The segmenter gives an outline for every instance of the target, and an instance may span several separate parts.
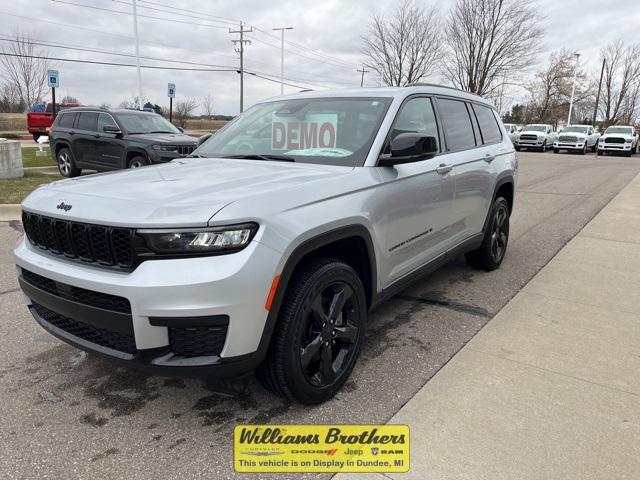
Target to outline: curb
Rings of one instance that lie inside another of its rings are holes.
[[[21,220],[21,204],[0,204],[0,221],[6,221]]]

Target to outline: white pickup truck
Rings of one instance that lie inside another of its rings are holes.
[[[638,151],[638,135],[633,126],[609,126],[599,140],[598,145],[598,153],[603,155],[607,153],[623,153],[629,156]]]
[[[564,128],[558,135],[553,144],[553,149],[554,153],[558,153],[562,150],[572,151],[576,151],[582,154],[586,154],[587,150],[595,151],[600,135],[592,125],[571,125]]]
[[[533,149],[537,149],[542,152],[545,152],[547,148],[553,146],[554,138],[553,127],[549,124],[529,124],[524,127],[516,138],[514,144],[516,151],[520,151],[521,148]]]

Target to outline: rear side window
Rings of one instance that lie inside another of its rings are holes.
[[[80,130],[93,131],[97,131],[98,113],[92,112],[81,112],[79,116],[77,127]]]
[[[438,98],[438,109],[443,120],[448,151],[456,151],[471,148],[476,146],[475,138],[471,121],[465,102],[456,100]]]
[[[59,114],[57,120],[57,124],[59,127],[66,128],[72,128],[76,115],[75,113],[66,113],[64,114]]]
[[[472,107],[475,112],[480,128],[483,141],[484,144],[490,144],[499,142],[502,138],[500,128],[494,115],[491,109],[487,107],[475,104]]]

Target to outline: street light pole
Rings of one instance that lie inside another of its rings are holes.
[[[281,86],[281,96],[284,92],[284,40],[285,30],[291,30],[295,27],[278,27],[271,30],[277,31],[281,31],[281,70],[280,74]]]
[[[574,74],[572,90],[570,102],[567,126],[571,125],[571,120],[573,104],[575,92],[577,76],[577,70],[579,61],[580,53],[575,52],[574,55],[576,58],[574,69]]]
[[[133,24],[134,28],[135,48],[136,57],[137,75],[138,80],[139,100],[139,109],[142,110],[143,106],[143,92],[142,87],[141,68],[139,52],[139,42],[137,20],[137,0],[132,0],[133,14]]]

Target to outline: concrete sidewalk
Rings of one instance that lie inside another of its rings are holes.
[[[640,179],[639,175],[570,242],[424,387],[388,423],[408,423],[411,428],[411,470],[408,474],[338,475],[338,479],[371,478],[410,478],[431,480],[598,479],[640,479]]]

